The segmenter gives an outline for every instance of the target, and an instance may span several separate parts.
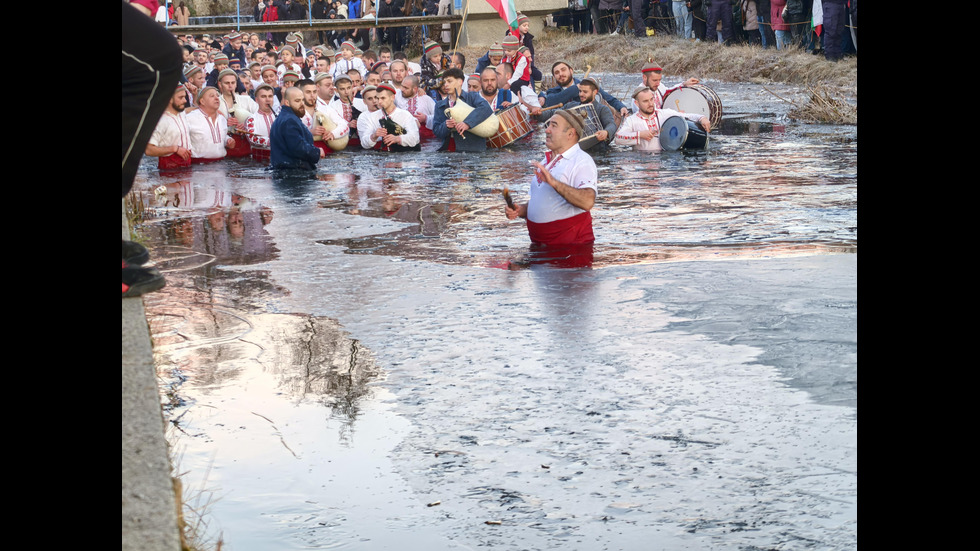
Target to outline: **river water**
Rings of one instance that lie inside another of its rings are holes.
[[[200,533],[229,550],[660,549],[854,549],[857,541],[857,127],[803,125],[786,118],[790,106],[759,85],[708,82],[724,102],[724,120],[705,152],[642,154],[615,147],[596,155],[600,189],[594,215],[597,244],[583,256],[555,258],[530,250],[523,222],[505,220],[500,190],[508,186],[519,201],[526,197],[530,160],[543,157],[543,132],[537,131],[521,144],[479,155],[446,153],[402,154],[343,152],[321,161],[316,179],[281,182],[252,160],[230,160],[163,175],[145,158],[135,185],[146,211],[139,230],[168,283],[163,290],[145,296],[170,439],[190,506],[204,514]],[[637,78],[599,74],[607,88],[622,98]],[[783,97],[800,98],[795,86],[766,86]]]

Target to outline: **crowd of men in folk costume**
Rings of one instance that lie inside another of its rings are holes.
[[[593,242],[590,211],[597,195],[595,162],[583,149],[585,137],[591,138],[588,148],[617,144],[645,151],[660,151],[659,129],[668,117],[679,116],[699,123],[706,132],[711,131],[708,117],[663,108],[664,97],[676,88],[698,84],[696,77],[669,89],[662,83],[663,70],[651,61],[642,68],[642,83],[633,93],[630,107],[602,89],[596,78],[575,78],[571,64],[560,60],[551,66],[555,87],[536,92],[533,53],[523,41],[529,22],[521,15],[520,25],[478,60],[476,73],[464,73],[465,60],[461,54],[447,55],[435,41],[426,42],[419,64],[406,60],[404,53],[385,50],[362,52],[348,41],[336,53],[325,47],[304,48],[299,34],[290,35],[277,51],[265,51],[257,35],[230,33],[220,53],[186,46],[184,74],[144,153],[159,158],[160,169],[178,168],[233,157],[250,156],[269,161],[274,170],[315,170],[318,160],[338,150],[419,151],[422,140],[439,140],[439,151],[486,151],[488,139],[472,131],[493,115],[512,108],[520,109],[524,118],[544,123],[547,151],[544,162],[536,163],[528,203],[507,205],[507,218],[525,217],[533,243],[572,244]],[[587,117],[581,106],[591,106]]]

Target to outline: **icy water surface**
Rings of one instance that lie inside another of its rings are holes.
[[[785,119],[788,107],[759,86],[710,83],[725,103],[725,119],[706,153],[643,155],[616,148],[596,154],[600,191],[594,214],[597,245],[575,258],[547,258],[529,250],[524,223],[503,218],[501,188],[525,198],[531,160],[543,156],[543,132],[536,132],[523,144],[481,155],[343,152],[321,162],[316,180],[274,181],[263,168],[247,160],[200,166],[183,173],[160,174],[147,158],[136,183],[147,209],[141,231],[169,285],[145,297],[168,418],[185,485],[207,515],[207,531],[229,550],[658,549],[854,549],[857,535],[856,364],[857,128],[804,126]],[[603,74],[604,84],[621,97],[635,79]]]

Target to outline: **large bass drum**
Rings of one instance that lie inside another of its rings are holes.
[[[681,149],[688,150],[707,150],[708,138],[707,133],[699,124],[679,116],[671,116],[666,119],[660,127],[659,140],[663,150],[674,151]]]
[[[672,109],[684,113],[694,113],[702,115],[708,118],[712,129],[718,128],[722,118],[722,103],[720,97],[710,88],[702,84],[690,85],[673,90],[664,97],[663,108]]]
[[[528,135],[533,131],[533,127],[527,114],[520,104],[515,104],[496,113],[499,120],[499,131],[494,135],[487,139],[487,146],[491,148],[499,148],[507,146]]]

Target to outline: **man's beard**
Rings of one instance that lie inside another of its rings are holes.
[[[184,111],[186,109],[187,105],[186,103],[182,104],[176,104],[178,103],[172,101],[171,106],[175,111],[179,113]]]

